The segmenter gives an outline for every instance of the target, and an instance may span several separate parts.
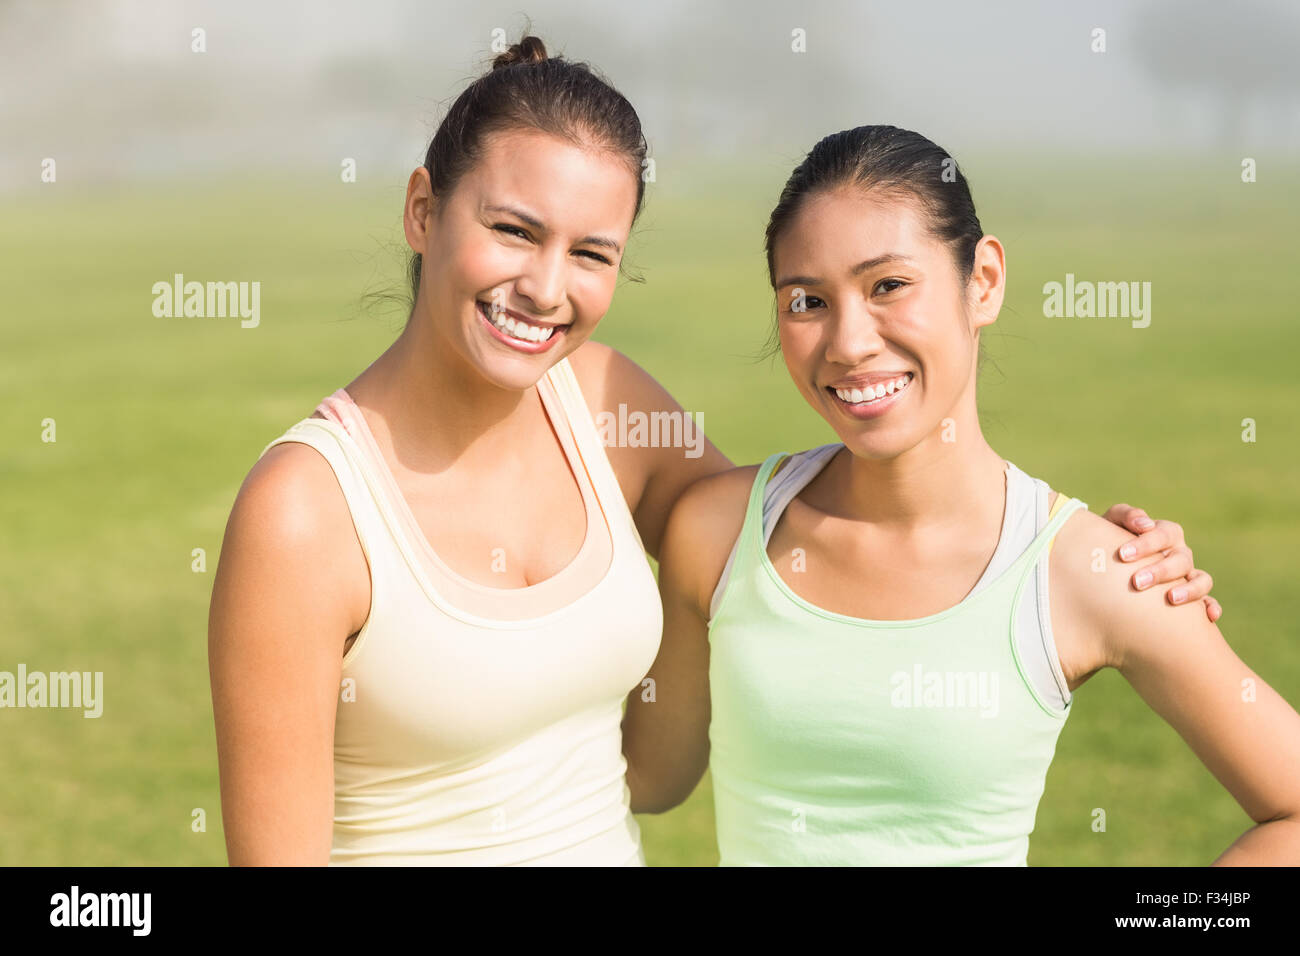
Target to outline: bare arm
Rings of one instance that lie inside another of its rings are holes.
[[[704,479],[687,489],[670,513],[664,537],[659,579],[664,621],[660,650],[648,675],[655,697],[638,685],[629,695],[623,723],[623,751],[628,767],[627,776],[633,812],[664,812],[686,800],[702,777],[708,765],[710,717],[708,614],[710,599],[743,521],[746,502],[756,469],[755,465]]]
[[[209,659],[220,773],[223,822],[230,865],[322,865],[328,862],[333,820],[333,733],[344,640],[363,622],[369,602],[369,574],[342,493],[327,462],[312,448],[294,442],[270,449],[250,472],[236,500],[227,528],[214,584],[209,621]]]
[[[646,438],[651,428],[665,435],[665,422],[675,443],[658,447],[628,443],[605,448],[621,485],[646,550],[658,560],[670,510],[686,488],[695,481],[731,468],[731,462],[703,435],[702,413],[688,413],[651,375],[626,356],[600,342],[588,341],[568,357],[594,417],[606,411],[615,422],[639,413],[647,423]]]
[[[1067,614],[1072,608],[1095,638],[1093,644],[1105,665],[1117,668],[1151,708],[1163,717],[1184,739],[1255,823],[1214,862],[1237,865],[1300,865],[1300,715],[1234,653],[1198,602],[1169,607],[1159,587],[1137,592],[1112,559],[1133,536],[1089,514],[1078,514],[1066,523],[1081,522],[1072,532],[1076,546],[1067,549],[1070,560],[1052,553],[1053,578],[1062,562],[1063,593],[1052,587],[1054,630],[1056,625],[1058,592]],[[1110,560],[1106,573],[1091,573],[1088,556],[1092,547],[1101,547]]]

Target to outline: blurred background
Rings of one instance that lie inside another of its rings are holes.
[[[1219,628],[1246,662],[1294,704],[1300,703],[1300,629],[1291,605],[1300,527],[1296,296],[1300,170],[1300,13],[1288,1],[1048,3],[708,2],[613,5],[593,2],[2,2],[0,6],[0,671],[103,671],[103,717],[56,709],[0,709],[0,864],[219,865],[225,862],[206,649],[207,607],[226,519],[240,483],[264,446],[381,354],[405,321],[401,211],[406,185],[447,105],[526,24],[555,52],[596,65],[639,108],[656,169],[626,262],[645,281],[622,283],[596,337],[630,355],[659,379],[737,464],[834,440],[774,360],[757,360],[774,318],[762,252],[763,226],[787,174],[819,137],[847,127],[883,122],[920,131],[952,153],[969,178],[984,228],[1006,244],[1010,285],[1001,318],[983,334],[990,360],[979,380],[985,437],[1005,458],[1101,511],[1122,500],[1180,522],[1226,613]],[[1193,865],[1208,863],[1251,823],[1233,799],[1116,672],[1103,672],[1081,689],[1050,771],[1030,849],[1030,864]],[[152,285],[173,277],[261,282],[261,322],[154,316]],[[717,863],[708,778],[685,806],[640,820],[651,865]],[[1045,317],[1043,285],[1077,279],[1152,283],[1151,320]],[[1106,832],[1093,831],[1094,808],[1106,810]]]

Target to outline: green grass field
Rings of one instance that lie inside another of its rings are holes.
[[[206,650],[206,611],[226,517],[240,482],[264,445],[377,356],[395,338],[406,313],[362,307],[365,291],[401,291],[403,179],[373,186],[267,180],[153,188],[47,186],[1,202],[0,495],[0,669],[103,671],[105,702],[100,720],[61,709],[0,710],[0,864],[224,864]],[[1100,511],[1120,500],[1181,522],[1226,611],[1220,627],[1239,655],[1293,703],[1300,703],[1300,628],[1290,607],[1300,518],[1295,360],[1300,341],[1294,292],[1298,170],[1271,167],[1258,184],[1241,184],[1236,159],[1187,167],[1172,157],[1106,163],[970,160],[967,169],[985,227],[1008,247],[1009,292],[1002,316],[984,340],[991,359],[979,385],[986,438],[1004,457]],[[762,227],[789,166],[775,161],[753,170],[681,169],[662,162],[628,260],[647,281],[622,284],[596,337],[626,352],[660,379],[688,410],[702,412],[707,434],[737,463],[834,440],[829,428],[803,404],[779,361],[755,361],[773,318],[761,250]],[[1251,823],[1232,798],[1117,673],[1104,672],[1080,690],[1048,778],[1029,855],[1031,864],[1192,865],[1207,863]],[[1153,282],[1151,327],[1133,330],[1127,320],[1044,318],[1041,286],[1070,272],[1081,279]],[[261,326],[243,330],[236,319],[154,318],[151,285],[178,272],[194,279],[261,281]],[[641,820],[648,861],[659,865],[717,863],[708,779],[682,808]],[[1257,442],[1241,441],[1243,418],[1257,421]],[[1093,808],[1106,810],[1106,833],[1092,832]],[[44,419],[55,419],[57,442],[41,441]],[[192,571],[193,549],[206,549],[206,572]],[[196,808],[206,813],[206,830],[191,827]]]

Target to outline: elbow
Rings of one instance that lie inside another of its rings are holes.
[[[654,815],[661,814],[673,809],[681,804],[684,798],[665,798],[661,796],[652,799],[632,800],[630,804],[631,812],[635,814],[647,814]]]
[[[685,795],[657,794],[642,795],[639,799],[634,798],[631,802],[631,812],[639,814],[660,814],[665,813],[679,806],[685,799]]]
[[[661,814],[673,809],[684,802],[690,792],[680,792],[669,786],[648,786],[645,780],[637,772],[633,762],[628,759],[625,777],[628,793],[629,810],[635,814]]]

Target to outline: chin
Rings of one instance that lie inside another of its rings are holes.
[[[920,441],[903,422],[876,422],[859,424],[850,422],[837,422],[828,420],[840,441],[857,457],[871,460],[884,461],[897,457],[917,445]]]
[[[495,356],[480,356],[479,370],[485,379],[503,390],[525,391],[534,386],[546,373],[553,363],[548,359],[537,358],[533,359]]]
[[[895,440],[882,440],[881,436],[840,435],[841,440],[855,457],[867,460],[880,461],[886,461],[896,458],[911,447]]]

